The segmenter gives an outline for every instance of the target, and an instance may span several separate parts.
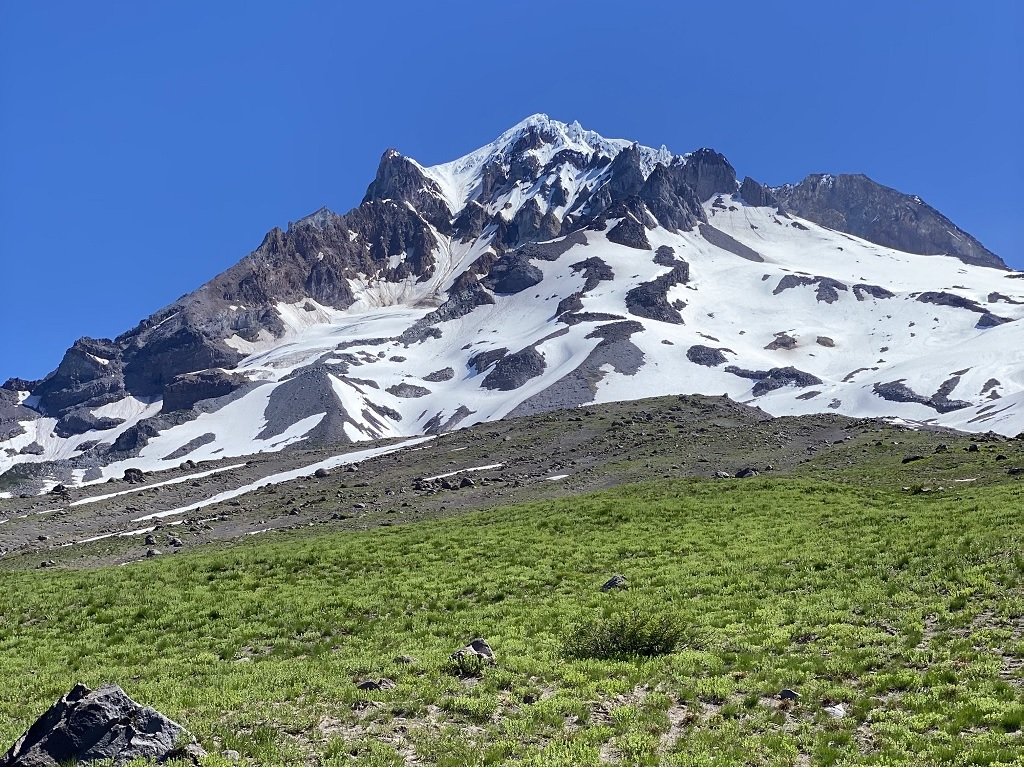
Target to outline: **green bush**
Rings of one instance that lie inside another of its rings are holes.
[[[670,654],[683,640],[682,627],[674,617],[657,609],[644,606],[618,610],[608,615],[579,620],[564,636],[562,644],[564,655],[577,658],[606,659],[617,659],[638,656],[648,657]]]

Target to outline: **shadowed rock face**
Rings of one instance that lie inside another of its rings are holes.
[[[105,685],[93,691],[80,683],[57,702],[32,725],[0,760],[0,766],[21,766],[68,765],[82,763],[106,762],[118,765],[134,761],[161,762],[174,759],[194,762],[206,754],[183,727],[151,708],[142,706],[128,697],[119,686]]]
[[[907,195],[882,185],[861,174],[839,175],[812,174],[798,184],[779,187],[771,190],[786,209],[799,216],[824,226],[857,236],[878,244],[917,254],[947,254],[969,264],[1009,269],[1002,260],[936,210],[915,196]]]

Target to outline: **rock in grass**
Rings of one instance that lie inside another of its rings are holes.
[[[792,701],[796,701],[800,699],[800,694],[794,690],[787,688],[785,688],[780,691],[778,695],[780,699],[785,700]]]
[[[160,550],[152,548],[146,550],[145,557],[150,558],[156,557],[162,554]]]
[[[835,719],[841,719],[846,716],[847,712],[844,704],[840,703],[837,704],[823,707],[823,710]]]
[[[79,683],[48,710],[23,734],[0,760],[1,766],[33,766],[107,762],[118,765],[134,761],[157,762],[186,759],[195,763],[206,754],[184,728],[153,709],[136,703],[117,685],[105,685],[94,691]]]
[[[360,690],[367,691],[391,690],[397,686],[394,681],[386,677],[375,680],[370,679],[359,682],[356,687]]]
[[[906,464],[918,461],[924,459],[924,456],[916,454],[908,455],[903,458],[901,463]]]
[[[628,588],[628,583],[624,576],[619,574],[615,574],[603,584],[600,588],[602,592],[607,592],[616,589],[624,589]]]
[[[487,641],[482,638],[477,638],[472,640],[469,644],[451,654],[450,658],[461,665],[467,661],[472,661],[492,664],[496,664],[496,658],[494,653]]]
[[[718,479],[727,479],[732,478],[731,473],[723,470],[719,470],[715,472],[714,477]]]
[[[756,477],[759,473],[756,469],[748,467],[738,471],[734,477],[741,479],[746,478]]]

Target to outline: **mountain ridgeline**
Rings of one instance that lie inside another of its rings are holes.
[[[41,381],[9,380],[0,391],[0,465],[11,489],[104,479],[128,464],[155,467],[180,460],[277,450],[299,441],[341,442],[441,431],[463,424],[565,406],[671,392],[726,392],[737,399],[769,398],[760,407],[781,412],[833,409],[856,415],[888,415],[930,421],[943,414],[960,414],[949,426],[1007,431],[1018,428],[1017,408],[978,410],[1019,391],[1016,359],[1003,359],[998,371],[962,365],[953,373],[925,339],[946,334],[945,348],[996,334],[992,344],[1006,345],[1004,325],[1019,319],[1022,283],[1001,259],[924,202],[857,175],[813,175],[798,184],[772,188],[738,175],[724,155],[707,148],[678,156],[534,115],[478,150],[449,163],[427,168],[389,148],[359,205],[343,215],[324,209],[267,234],[257,249],[229,269],[114,340],[82,338],[67,351],[57,368]],[[248,432],[226,425],[249,422]]]

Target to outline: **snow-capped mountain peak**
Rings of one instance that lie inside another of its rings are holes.
[[[0,390],[0,492],[117,477],[127,468],[158,469],[198,460],[284,449],[290,445],[420,435],[511,415],[674,392],[725,393],[774,413],[837,412],[1016,434],[1024,428],[1024,348],[1016,341],[1024,309],[1024,281],[977,241],[925,203],[857,175],[814,175],[797,184],[772,189],[737,174],[726,157],[708,147],[678,155],[534,114],[478,149],[448,163],[425,166],[393,149],[386,151],[362,202],[345,215],[322,209],[268,233],[252,255],[116,339],[80,339],[42,381],[10,380]]]

